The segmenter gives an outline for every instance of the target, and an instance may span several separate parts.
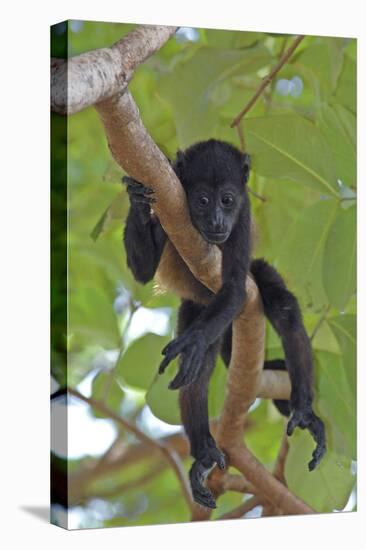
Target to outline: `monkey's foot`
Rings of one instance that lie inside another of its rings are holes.
[[[225,469],[226,464],[224,455],[215,447],[205,449],[205,454],[203,458],[194,462],[190,470],[189,475],[193,498],[197,503],[204,507],[214,509],[216,508],[216,503],[211,491],[204,486],[204,481],[216,463],[221,470]]]
[[[135,204],[145,204],[150,205],[157,201],[156,199],[148,195],[154,194],[154,190],[150,188],[128,176],[123,176],[122,180],[127,186],[127,191],[129,195],[130,201]]]
[[[184,333],[179,337],[173,340],[162,350],[162,354],[165,356],[159,367],[159,373],[162,374],[171,361],[181,354],[181,358],[178,372],[174,379],[169,383],[169,388],[174,390],[186,385],[190,384],[198,378],[207,348],[204,339],[203,334],[201,330],[191,330]]]
[[[326,451],[326,442],[324,425],[321,419],[317,416],[316,416],[310,406],[302,409],[294,409],[292,416],[287,425],[287,435],[291,436],[294,430],[297,426],[301,429],[307,429],[311,434],[316,443],[316,447],[312,454],[312,459],[308,465],[309,471],[314,470],[319,464]]]

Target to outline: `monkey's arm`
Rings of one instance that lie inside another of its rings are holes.
[[[126,223],[124,235],[124,241],[127,257],[127,263],[137,281],[145,284],[153,278],[160,260],[161,256],[167,237],[160,223],[156,217],[151,215],[151,206],[155,201],[152,190],[133,179],[125,176],[123,180],[127,185],[127,189],[130,201],[130,208]]]
[[[249,251],[249,230],[247,235],[243,231],[243,227],[250,227],[239,221],[223,248],[222,269],[223,284],[221,288],[204,310],[185,332],[166,346],[163,351],[164,358],[159,369],[160,374],[177,355],[182,354],[182,359],[178,373],[169,385],[170,389],[177,389],[195,381],[200,374],[205,354],[209,346],[216,342],[222,335],[242,308],[246,298],[245,283],[250,264]]]

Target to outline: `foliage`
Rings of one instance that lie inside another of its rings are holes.
[[[303,431],[291,437],[286,472],[289,487],[318,511],[342,510],[356,484],[351,464],[356,458],[355,290],[356,248],[356,108],[355,97],[356,77],[355,40],[307,36],[293,57],[250,111],[243,124],[245,142],[254,162],[249,186],[266,201],[251,196],[253,214],[259,228],[255,253],[274,263],[299,298],[309,334],[316,330],[313,345],[316,362],[316,409],[326,423],[329,453],[317,472],[308,474],[306,467],[313,445]],[[143,421],[146,402],[156,417],[172,426],[179,423],[177,395],[166,388],[176,366],[171,366],[163,377],[156,376],[162,348],[172,335],[177,297],[154,293],[153,283],[143,287],[135,283],[126,265],[121,239],[129,201],[120,183],[122,174],[109,153],[100,120],[92,107],[68,119],[68,346],[69,362],[67,376],[69,385],[79,384],[88,376],[92,378],[91,394],[113,410],[136,420],[148,434],[150,427]],[[179,42],[174,38],[136,71],[130,87],[148,131],[166,155],[173,158],[175,151],[203,138],[216,137],[240,146],[238,134],[229,123],[251,97],[263,77],[276,62],[288,36],[199,29],[198,42]],[[189,520],[175,477],[165,467],[143,485],[119,495],[102,499],[96,515],[92,497],[114,485],[138,480],[152,470],[157,457],[153,456],[104,476],[84,487],[81,526],[154,524]],[[263,402],[249,415],[248,444],[269,469],[274,464],[284,423],[270,402]],[[68,33],[70,55],[110,45],[129,31],[133,25],[86,22],[53,31],[52,48],[57,56],[64,31]],[[218,416],[224,397],[226,371],[219,364],[210,384],[210,416]],[[275,80],[301,77],[304,91],[296,97],[278,93]],[[148,326],[136,321],[141,311],[161,312],[167,322],[165,330],[158,330],[154,322]],[[57,360],[58,349],[54,349],[53,377],[62,385],[67,375]],[[280,344],[270,329],[267,338],[267,356],[276,357]],[[238,494],[226,494],[220,513],[240,503]],[[53,181],[63,185],[62,174],[54,166]],[[85,456],[78,467],[92,466],[94,458]],[[135,444],[128,434],[118,433],[126,445]]]

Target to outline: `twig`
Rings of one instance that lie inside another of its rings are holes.
[[[273,78],[279,71],[292,55],[300,43],[305,37],[301,35],[296,38],[291,46],[283,55],[279,61],[272,70],[262,81],[255,93],[243,109],[232,121],[231,126],[233,128],[238,125],[241,120],[244,116],[251,108],[255,104],[259,97],[265,89],[270,83]]]
[[[116,422],[125,429],[136,436],[136,438],[150,447],[160,451],[164,458],[170,465],[175,473],[182,490],[183,495],[190,510],[193,510],[193,501],[191,495],[190,489],[188,485],[185,473],[179,457],[175,451],[162,442],[152,439],[134,425],[121,417],[102,403],[97,401],[92,398],[88,398],[73,388],[68,388],[69,394],[89,404],[89,405],[98,409],[104,414]]]
[[[319,319],[310,337],[310,341],[312,341],[316,335],[321,326],[325,320],[331,308],[331,307],[328,303],[328,305]]]
[[[257,496],[253,496],[247,500],[242,504],[230,511],[222,515],[216,519],[221,520],[234,519],[241,518],[247,513],[253,509],[257,506],[261,504],[260,500]]]
[[[263,196],[259,194],[254,191],[248,186],[247,187],[247,188],[249,192],[250,193],[257,198],[263,202],[266,202],[267,199]]]

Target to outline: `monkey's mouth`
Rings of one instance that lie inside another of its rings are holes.
[[[214,244],[221,244],[226,241],[229,235],[229,232],[221,232],[223,233],[215,232],[205,232],[203,235],[204,237],[209,243]]]

